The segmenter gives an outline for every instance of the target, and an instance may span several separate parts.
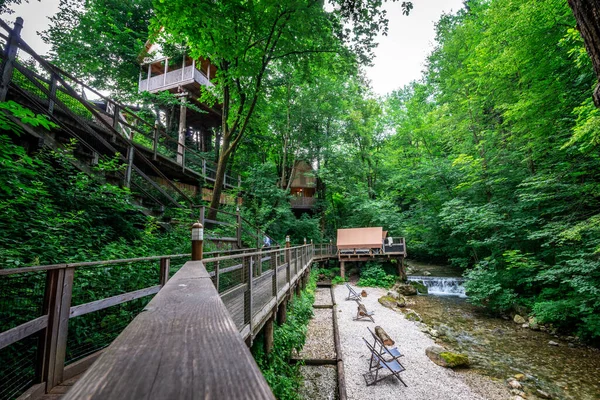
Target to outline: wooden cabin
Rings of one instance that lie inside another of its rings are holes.
[[[221,125],[222,110],[220,104],[210,105],[200,100],[202,93],[206,88],[214,86],[212,82],[216,76],[217,68],[209,59],[203,58],[194,59],[186,54],[175,57],[164,56],[160,45],[147,42],[145,50],[146,57],[141,61],[141,65],[138,86],[138,92],[160,93],[167,91],[178,96],[188,103],[192,103],[204,112],[198,112],[188,107],[181,107],[179,115],[179,138],[182,142],[186,141],[196,145],[200,151],[206,152],[219,148],[220,137],[218,133]]]
[[[387,231],[384,231],[382,227],[367,227],[363,228],[358,228],[338,229],[337,234],[337,254],[340,265],[340,275],[345,278],[345,262],[383,261],[393,259],[397,260],[398,266],[398,275],[405,279],[406,275],[404,267],[404,260],[407,254],[405,239],[401,237],[392,238],[387,236]]]
[[[292,181],[290,185],[290,194],[292,195],[292,199],[290,203],[293,210],[304,211],[310,210],[314,207],[316,200],[316,192],[317,180],[315,172],[310,164],[305,161],[298,161],[295,166]]]

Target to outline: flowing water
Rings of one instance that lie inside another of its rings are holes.
[[[483,310],[468,303],[461,288],[462,279],[443,278],[428,276],[408,277],[423,282],[429,289],[430,296],[411,296],[408,306],[418,312],[422,317],[424,322],[444,334],[438,339],[449,348],[468,354],[473,369],[488,376],[503,380],[520,373],[525,375],[527,379],[523,383],[529,399],[537,398],[532,393],[539,389],[551,394],[553,399],[584,400],[600,400],[600,350],[585,346],[571,339],[567,340],[539,331],[533,331],[507,320],[488,315]],[[558,342],[558,346],[550,345],[549,341]],[[416,273],[423,273],[423,269],[419,269]]]

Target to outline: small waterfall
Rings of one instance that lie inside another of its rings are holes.
[[[463,285],[465,278],[449,277],[414,276],[408,276],[408,282],[413,281],[423,283],[428,289],[428,293],[432,295],[449,295],[462,297],[466,297],[465,289]]]

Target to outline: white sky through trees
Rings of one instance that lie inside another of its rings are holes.
[[[387,36],[379,36],[378,41],[379,45],[375,52],[376,57],[372,67],[366,68],[367,77],[370,81],[375,94],[384,95],[407,84],[411,81],[420,78],[426,57],[432,51],[435,35],[434,24],[444,12],[455,12],[462,7],[462,0],[413,0],[414,7],[409,16],[402,15],[401,1],[389,2],[385,4],[389,20],[389,31]],[[15,13],[11,15],[2,15],[3,19],[12,24],[17,16],[23,17],[24,21],[23,37],[37,52],[43,54],[50,48],[38,37],[37,32],[45,30],[48,25],[48,16],[52,15],[58,11],[58,0],[30,0],[30,2],[14,7]]]

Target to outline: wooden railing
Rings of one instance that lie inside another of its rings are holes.
[[[322,255],[331,245],[307,245],[261,251],[246,249],[206,253],[204,261],[181,263],[190,258],[188,254],[39,266],[0,270],[0,305],[13,304],[11,310],[3,310],[0,332],[0,360],[10,360],[12,355],[27,346],[40,357],[31,357],[29,365],[4,365],[10,369],[28,374],[0,377],[0,388],[12,387],[4,392],[0,389],[0,399],[9,399],[29,387],[28,394],[39,394],[82,372],[94,362],[104,348],[125,328],[115,343],[98,362],[99,366],[87,375],[85,391],[103,394],[93,398],[132,398],[117,395],[115,382],[122,382],[121,390],[130,390],[137,395],[147,389],[154,378],[173,390],[176,382],[182,383],[178,390],[188,393],[202,384],[222,394],[238,392],[219,392],[226,389],[214,374],[244,376],[259,386],[267,385],[256,373],[256,367],[242,341],[251,342],[281,304],[303,280],[315,256],[316,247]],[[104,376],[109,369],[111,377],[121,376],[109,385],[96,384],[91,377]],[[130,375],[120,368],[126,365],[137,378],[125,382],[122,377]],[[128,281],[115,282],[113,276],[130,276]],[[202,367],[196,371],[193,366],[206,365],[213,369],[213,375]],[[124,327],[134,315],[138,315],[129,326]],[[138,357],[135,365],[131,359],[134,352]],[[40,304],[40,308],[25,306],[33,303]],[[81,388],[71,398],[79,398]],[[150,296],[159,293],[148,305]],[[155,364],[148,360],[164,360]],[[95,343],[90,337],[100,337]],[[268,393],[268,387],[260,393]]]
[[[193,200],[168,178],[152,161],[160,160],[168,163],[170,167],[211,182],[215,181],[217,168],[215,163],[203,157],[201,153],[169,136],[163,128],[140,117],[126,106],[105,96],[65,71],[41,58],[20,36],[23,20],[18,18],[14,29],[0,19],[0,41],[2,45],[2,64],[0,70],[0,101],[5,101],[10,91],[15,100],[23,102],[37,112],[48,115],[50,120],[58,124],[65,133],[78,140],[79,144],[97,156],[107,160],[116,156],[127,166],[122,175],[124,185],[140,191],[145,197],[153,200],[162,207],[167,202],[180,206],[172,194],[176,194],[191,205]],[[242,185],[239,176],[225,175],[224,186],[232,188]],[[105,103],[105,108],[84,98],[83,93],[92,93]],[[166,184],[168,191],[147,175],[148,170]],[[21,58],[29,58],[26,64],[16,57],[19,50],[23,53]],[[116,147],[126,148],[125,153]],[[65,116],[71,122],[65,124]]]
[[[315,204],[317,199],[313,197],[293,197],[290,201],[291,207],[294,208],[304,208],[308,209],[313,207]]]

